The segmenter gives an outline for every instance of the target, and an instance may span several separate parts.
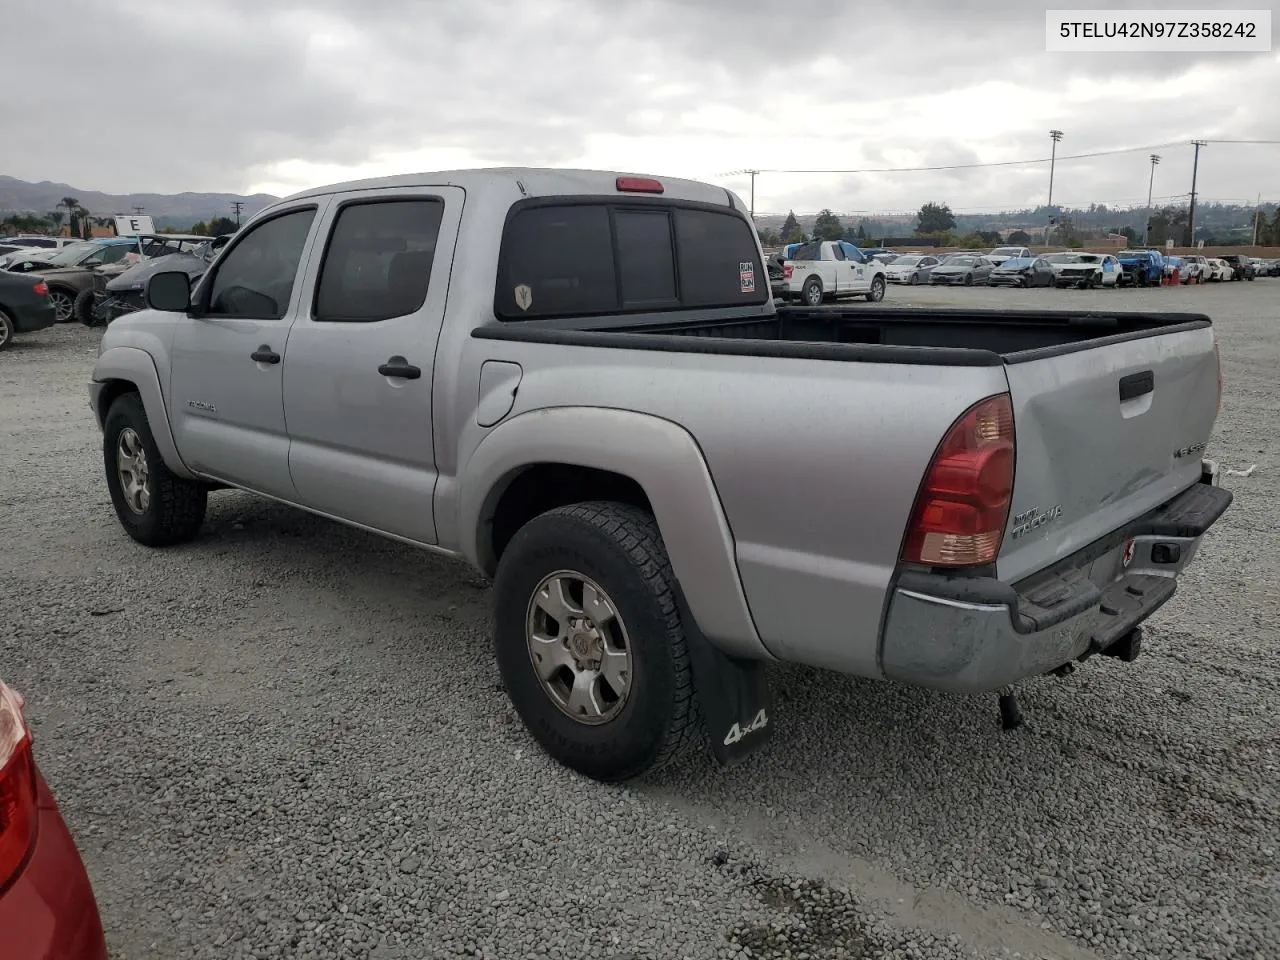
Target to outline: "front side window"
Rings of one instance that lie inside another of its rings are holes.
[[[509,320],[592,314],[606,314],[765,303],[770,294],[751,226],[738,214],[661,204],[639,206],[623,203],[591,202],[527,206],[511,216],[504,234],[495,298],[496,316]]]
[[[344,206],[337,215],[322,263],[313,314],[316,321],[339,322],[374,322],[415,313],[425,303],[445,203],[437,198],[416,198],[403,200],[359,202]]]
[[[287,311],[306,240],[315,214],[314,207],[289,212],[263,222],[250,229],[218,265],[211,281],[205,313],[210,316],[233,316],[279,320]]]

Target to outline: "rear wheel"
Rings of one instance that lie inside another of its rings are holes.
[[[883,276],[877,276],[872,279],[870,290],[866,296],[867,302],[878,302],[883,300],[885,294],[886,284]]]
[[[675,596],[675,580],[654,518],[637,507],[599,500],[560,507],[534,518],[517,532],[502,555],[494,583],[496,656],[503,683],[526,727],[547,753],[564,765],[596,780],[617,781],[633,778],[669,762],[692,740],[699,728],[693,693],[691,666]]]
[[[15,323],[10,315],[2,309],[0,309],[0,351],[4,350],[12,342],[16,329]]]
[[[810,306],[818,306],[822,304],[823,300],[823,291],[821,282],[816,278],[810,278],[805,284],[802,291],[802,298],[805,303]]]

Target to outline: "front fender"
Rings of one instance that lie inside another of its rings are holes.
[[[100,427],[104,424],[110,402],[119,394],[119,385],[128,384],[135,387],[141,398],[155,443],[167,467],[175,474],[186,479],[196,479],[180,457],[174,440],[157,370],[152,356],[144,350],[129,346],[114,346],[105,350],[95,363],[90,386],[90,402]]]
[[[692,615],[703,634],[726,653],[749,659],[772,659],[756,631],[738,573],[733,537],[714,483],[697,443],[685,428],[661,418],[625,410],[591,407],[561,407],[530,411],[503,422],[486,435],[460,467],[457,500],[459,551],[481,570],[493,571],[495,562],[487,533],[499,499],[516,475],[533,464],[552,462],[610,471],[627,476],[640,484],[651,504],[675,574]]]

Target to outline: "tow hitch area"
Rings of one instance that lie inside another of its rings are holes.
[[[1105,649],[1098,651],[1104,656],[1113,657],[1127,663],[1132,663],[1141,654],[1142,635],[1142,627],[1135,627],[1126,634]]]

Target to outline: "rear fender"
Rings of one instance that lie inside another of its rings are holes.
[[[197,479],[182,461],[175,444],[157,370],[152,356],[142,349],[126,346],[115,346],[104,351],[95,365],[91,387],[91,402],[100,428],[104,425],[110,404],[122,389],[134,388],[141,398],[155,443],[167,467],[175,474],[186,479]]]

